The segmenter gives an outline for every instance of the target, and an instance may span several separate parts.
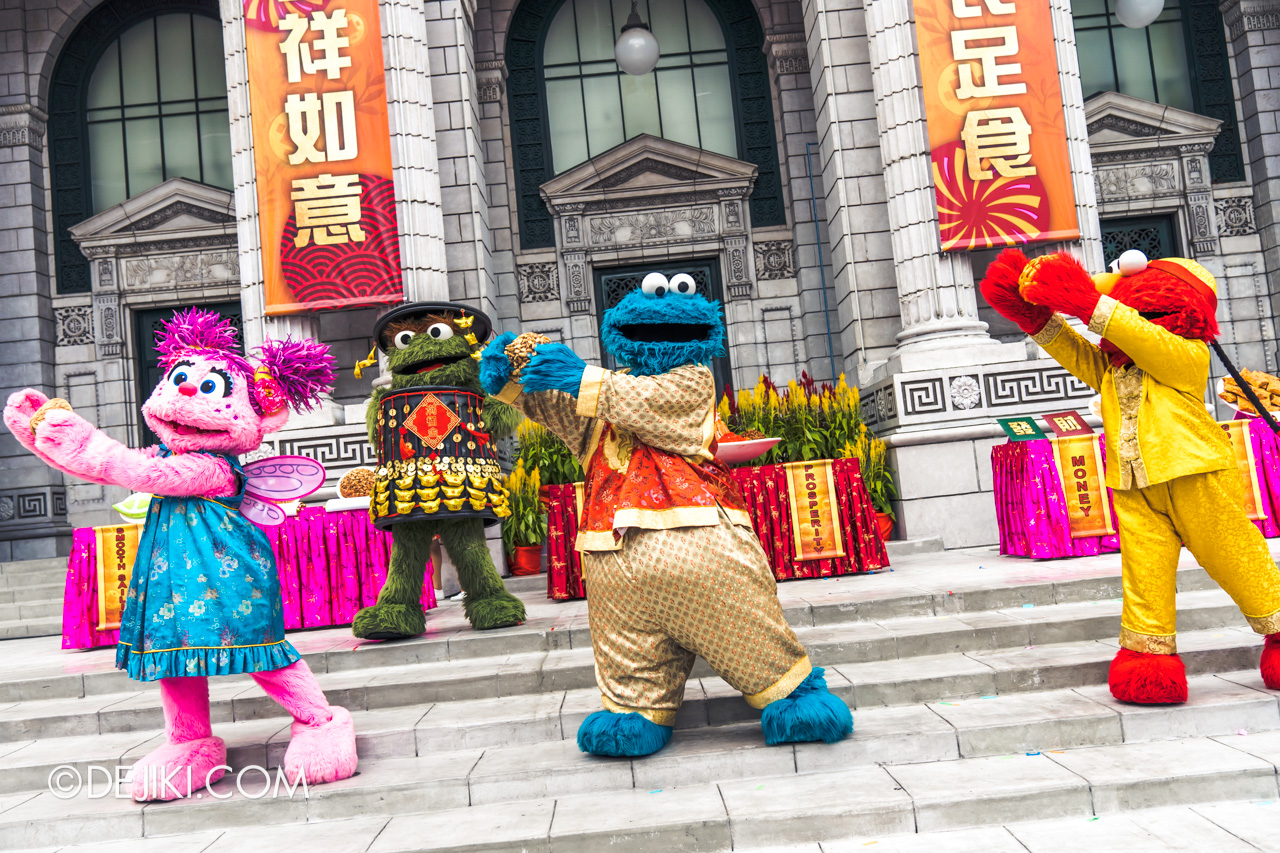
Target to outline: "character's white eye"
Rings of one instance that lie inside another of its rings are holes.
[[[1147,268],[1148,260],[1144,253],[1135,249],[1131,249],[1124,251],[1117,260],[1117,269],[1120,274],[1126,276],[1134,275],[1143,271]]]
[[[662,297],[671,287],[666,276],[660,273],[654,272],[646,275],[642,281],[641,285],[641,289],[646,295]]]
[[[674,276],[670,279],[670,288],[672,292],[682,295],[693,295],[696,291],[696,284],[693,278],[689,274],[681,273]]]
[[[425,331],[431,338],[442,341],[452,338],[454,334],[452,327],[445,323],[434,323]]]
[[[210,372],[201,382],[199,388],[200,393],[209,396],[225,397],[228,392],[228,383],[226,377],[217,372]]]
[[[397,349],[403,350],[408,347],[416,333],[411,330],[404,330],[395,334],[393,338],[393,342]]]

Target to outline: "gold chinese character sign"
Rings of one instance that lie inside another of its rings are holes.
[[[243,0],[249,75],[256,186],[267,314],[279,314],[402,301],[402,283],[378,6],[376,0]]]
[[[920,0],[914,6],[941,242],[943,250],[983,249],[1036,242],[1077,239],[1079,232],[1067,145],[1049,0]]]

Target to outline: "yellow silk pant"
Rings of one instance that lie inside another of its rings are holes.
[[[618,551],[583,552],[582,558],[597,682],[605,709],[616,712],[638,712],[657,725],[672,726],[683,699],[685,683],[698,655],[756,709],[789,695],[813,670],[806,651],[785,619],[776,592],[776,582],[754,532],[732,524],[721,511],[719,525],[662,530],[628,529]]]
[[[1176,571],[1183,542],[1211,578],[1231,596],[1255,631],[1262,634],[1280,633],[1280,574],[1263,535],[1246,516],[1243,507],[1243,484],[1236,469],[1180,477],[1141,489],[1112,491],[1121,547],[1124,597],[1120,645],[1135,652],[1176,655]]]

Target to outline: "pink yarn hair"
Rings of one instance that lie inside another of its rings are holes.
[[[162,366],[169,370],[184,354],[192,354],[222,359],[230,367],[242,374],[252,377],[254,370],[248,360],[234,350],[237,342],[237,332],[229,319],[225,319],[215,312],[194,307],[177,313],[171,319],[163,323],[163,328],[156,336],[156,349],[160,353]]]

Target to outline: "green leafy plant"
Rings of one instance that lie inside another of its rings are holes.
[[[896,515],[892,508],[892,501],[899,497],[894,479],[894,470],[886,463],[887,447],[884,442],[871,434],[864,426],[863,435],[840,450],[839,454],[840,458],[855,458],[859,460],[862,478],[876,511],[896,520]]]
[[[557,485],[577,482],[584,479],[583,469],[569,448],[556,436],[544,427],[526,419],[516,430],[519,443],[519,458],[523,463],[526,471],[539,471],[543,485]]]
[[[523,460],[517,460],[516,466],[506,480],[511,514],[502,520],[502,536],[506,553],[513,554],[516,547],[541,545],[547,537],[547,521],[542,509],[539,494],[541,484],[539,471],[535,468],[531,473],[526,471]]]

